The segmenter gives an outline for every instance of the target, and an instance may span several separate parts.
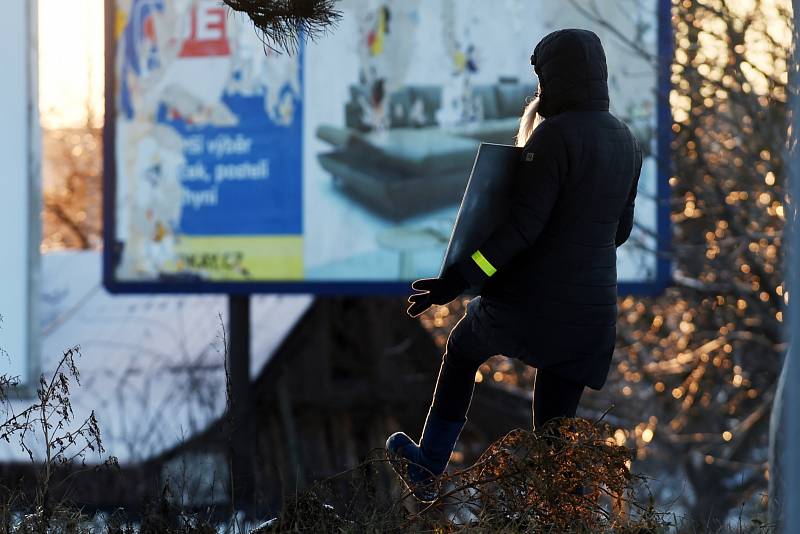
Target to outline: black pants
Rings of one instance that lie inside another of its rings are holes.
[[[436,386],[431,407],[431,411],[441,418],[450,421],[464,420],[470,406],[476,373],[481,364],[494,355],[503,353],[502,347],[494,347],[475,333],[470,323],[470,315],[468,314],[458,322],[449,335]],[[574,417],[585,385],[568,381],[544,370],[537,370],[533,395],[533,418],[534,428],[539,428],[548,421],[560,417]],[[513,353],[504,355],[514,357]]]

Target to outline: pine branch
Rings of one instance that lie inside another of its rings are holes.
[[[255,26],[265,46],[277,52],[283,50],[290,54],[297,51],[302,41],[309,38],[313,41],[341,19],[341,12],[335,8],[335,0],[222,0],[233,10],[247,15]]]

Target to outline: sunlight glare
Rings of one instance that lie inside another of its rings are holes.
[[[42,125],[46,128],[64,128],[84,126],[91,112],[93,116],[93,127],[102,125],[104,72],[104,13],[103,0],[38,0],[39,58],[39,103]]]

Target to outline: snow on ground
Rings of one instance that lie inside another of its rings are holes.
[[[205,429],[223,414],[226,404],[221,315],[226,322],[227,302],[225,295],[170,296],[164,295],[110,295],[101,285],[101,254],[96,252],[61,252],[43,255],[39,308],[41,320],[41,372],[47,377],[51,375],[64,350],[79,345],[81,354],[77,361],[81,383],[80,387],[73,386],[71,398],[77,425],[94,410],[100,426],[107,456],[116,456],[121,463],[136,463],[170,449]],[[251,378],[255,378],[264,368],[274,352],[314,300],[310,295],[261,295],[252,297]],[[28,460],[27,455],[13,442],[0,444],[0,462]],[[36,399],[13,398],[9,408],[17,413]],[[87,462],[102,461],[101,457],[89,456]],[[0,407],[0,420],[8,415]],[[33,441],[34,449],[40,450],[42,445]]]

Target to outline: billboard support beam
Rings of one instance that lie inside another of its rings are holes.
[[[249,510],[253,503],[254,489],[254,475],[255,427],[252,390],[250,378],[250,296],[237,294],[228,296],[228,311],[230,338],[227,364],[229,381],[228,398],[229,407],[228,422],[228,437],[231,471],[231,497],[236,508],[240,510]]]
[[[787,103],[789,110],[787,149],[785,154],[787,171],[786,183],[788,196],[785,247],[783,266],[787,289],[785,295],[791,296],[785,310],[784,337],[789,342],[777,384],[770,422],[769,479],[769,522],[776,527],[776,532],[792,533],[800,531],[800,508],[791,505],[800,501],[800,407],[800,390],[795,386],[800,379],[800,346],[797,336],[800,331],[800,302],[795,294],[800,286],[800,211],[797,204],[800,199],[800,147],[798,143],[798,130],[800,126],[800,52],[797,47],[800,42],[800,19],[794,16],[792,42],[788,65]],[[800,13],[800,0],[792,0],[794,14]]]
[[[800,287],[800,211],[797,204],[800,199],[800,155],[798,143],[798,128],[800,128],[800,52],[798,48],[800,33],[800,0],[793,0],[793,43],[788,77],[790,113],[789,164],[789,185],[790,205],[788,222],[790,239],[788,253],[784,256],[788,261],[787,277],[791,295],[788,305],[786,326],[788,339],[790,343],[785,362],[786,385],[785,414],[786,436],[784,452],[785,473],[782,478],[786,481],[785,516],[784,532],[800,532],[800,507],[796,506],[800,499],[800,391],[796,386],[800,378],[800,345],[797,338],[800,333],[800,301],[797,294]]]
[[[0,133],[0,159],[3,163],[3,193],[0,197],[0,227],[4,229],[3,253],[0,257],[0,369],[0,374],[19,381],[17,394],[34,397],[40,368],[40,347],[37,305],[38,299],[41,193],[41,147],[38,102],[36,96],[38,92],[38,50],[37,1],[14,0],[4,4],[4,16],[0,21],[0,62],[4,67],[4,80],[0,87],[0,112],[7,126]]]

